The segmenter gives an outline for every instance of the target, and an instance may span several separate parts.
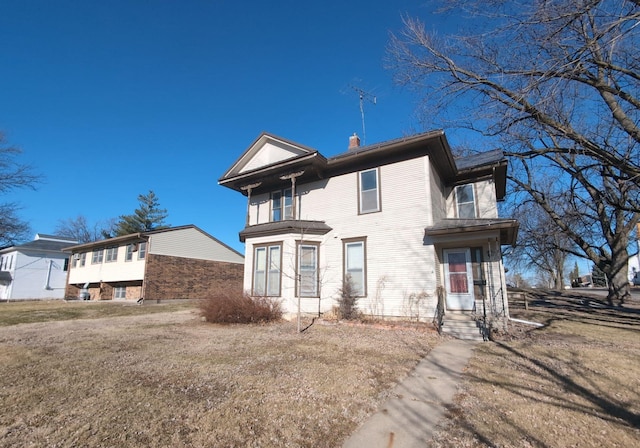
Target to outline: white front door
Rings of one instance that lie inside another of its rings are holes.
[[[473,280],[471,260],[471,254],[469,249],[448,249],[444,251],[446,293],[446,304],[448,310],[472,310],[474,303]]]

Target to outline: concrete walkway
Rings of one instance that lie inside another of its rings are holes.
[[[462,372],[469,360],[476,342],[457,340],[449,340],[438,345],[423,359],[405,380],[394,388],[390,398],[344,443],[343,448],[397,448],[424,447],[434,432],[436,425],[445,413],[445,404],[451,403],[456,391]]]

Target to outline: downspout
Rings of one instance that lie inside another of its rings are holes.
[[[44,288],[46,290],[50,290],[52,289],[50,285],[50,279],[52,267],[53,260],[48,260],[48,267],[46,276],[46,280]]]

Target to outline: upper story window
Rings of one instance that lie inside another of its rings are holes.
[[[86,252],[84,252],[80,254],[80,267],[84,267],[86,263]]]
[[[472,219],[477,217],[476,211],[475,198],[473,184],[459,185],[455,189],[455,194],[458,218],[465,219]]]
[[[126,245],[125,257],[125,261],[132,261],[133,257],[133,254],[137,248],[135,243],[131,243],[131,244]]]
[[[97,249],[92,252],[92,258],[91,263],[94,264],[98,264],[103,262],[104,249]]]
[[[293,218],[292,214],[293,206],[292,189],[285,189],[285,190],[273,192],[271,196],[271,222],[286,220]]]
[[[140,242],[138,245],[138,260],[145,259],[147,250],[147,242]]]
[[[106,249],[106,253],[105,262],[113,262],[117,261],[117,257],[118,247],[110,247]]]
[[[378,168],[367,170],[359,173],[359,181],[358,185],[359,191],[359,213],[362,214],[380,211],[380,198],[379,189]]]

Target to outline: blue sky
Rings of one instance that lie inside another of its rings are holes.
[[[353,85],[377,96],[377,104],[365,103],[367,144],[378,142],[425,130],[414,114],[418,99],[410,92],[393,84],[393,74],[383,67],[389,32],[402,30],[401,14],[427,18],[427,9],[418,1],[305,1],[147,0],[86,1],[5,0],[0,2],[0,127],[9,142],[23,149],[22,160],[44,176],[36,191],[18,191],[0,199],[16,201],[22,205],[20,216],[31,224],[33,232],[51,233],[59,220],[85,215],[91,223],[131,213],[138,206],[137,195],[153,190],[169,213],[169,225],[194,224],[243,253],[237,234],[244,226],[245,197],[216,184],[218,179],[263,130],[314,148],[328,157],[346,150],[349,135],[362,132],[358,96]]]

